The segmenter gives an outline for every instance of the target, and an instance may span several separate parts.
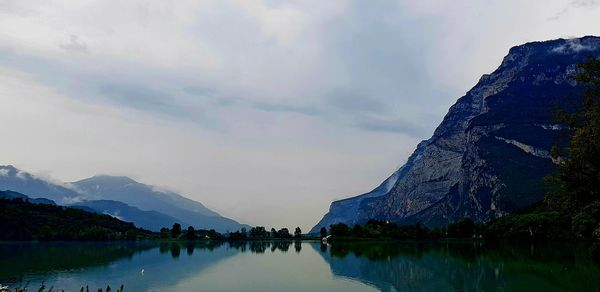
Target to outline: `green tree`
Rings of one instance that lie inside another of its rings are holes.
[[[160,229],[160,238],[165,239],[169,238],[170,236],[170,230],[168,228],[164,227]]]
[[[252,227],[250,231],[250,237],[253,238],[263,238],[267,237],[267,232],[264,226],[256,226],[256,227]]]
[[[301,227],[296,227],[294,233],[294,237],[296,238],[300,238],[302,234],[302,232],[300,228]]]
[[[327,229],[324,227],[323,226],[320,230],[320,237],[323,238],[327,237],[328,233],[327,235]]]
[[[473,236],[475,232],[475,224],[472,219],[468,218],[464,218],[462,219],[456,223],[448,225],[447,229],[448,235],[448,237],[459,238],[468,238]]]
[[[195,230],[193,226],[189,226],[187,229],[186,233],[185,235],[188,240],[192,240],[196,238]]]
[[[279,237],[278,236],[277,232],[275,228],[271,228],[271,232],[269,233],[271,233],[271,237],[275,238]]]
[[[290,233],[289,232],[288,228],[281,228],[278,232],[277,230],[278,237],[283,238],[290,238],[292,237]]]
[[[329,228],[330,233],[332,236],[341,237],[345,237],[350,235],[350,230],[348,226],[346,224],[342,223],[336,223],[338,224],[334,224],[330,225],[330,230]]]
[[[178,238],[182,231],[181,226],[179,223],[174,223],[171,230],[171,234],[172,238]]]

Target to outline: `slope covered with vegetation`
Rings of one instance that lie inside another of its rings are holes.
[[[46,204],[35,204],[23,199],[0,199],[0,240],[132,240],[152,237],[152,232],[135,227],[133,223],[124,222],[108,215],[93,213],[78,209]]]

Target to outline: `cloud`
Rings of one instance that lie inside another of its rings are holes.
[[[380,119],[366,118],[356,122],[355,125],[358,128],[367,130],[372,131],[383,132],[387,132],[401,134],[405,134],[416,138],[420,136],[420,133],[422,133],[425,127],[406,121],[399,119],[388,120]]]
[[[80,203],[85,201],[85,198],[81,197],[82,196],[78,196],[76,197],[64,197],[62,198],[62,202],[59,202],[59,204],[64,205],[70,205]]]
[[[22,180],[28,180],[30,176],[31,175],[27,173],[27,172],[19,170],[16,174],[16,178],[18,178]]]
[[[174,104],[168,100],[173,99],[165,93],[142,84],[122,83],[120,84],[105,84],[100,86],[99,91],[102,94],[109,97],[120,104],[142,110],[161,111],[165,111],[170,112],[174,110]]]
[[[572,52],[576,52],[593,50],[594,48],[591,46],[580,43],[582,42],[578,39],[567,39],[563,45],[556,47],[552,49],[552,52],[560,54],[566,54]]]
[[[87,45],[85,42],[81,41],[77,35],[70,35],[69,38],[69,42],[60,44],[60,47],[65,50],[80,53],[86,53],[87,51]]]
[[[388,112],[386,107],[384,103],[372,97],[367,94],[362,94],[358,92],[340,90],[337,91],[325,97],[325,100],[327,104],[341,110],[353,112],[370,112],[379,113],[379,114]]]
[[[596,8],[599,4],[600,6],[600,1],[596,0],[573,0],[565,7],[553,16],[547,19],[552,20],[558,20],[562,17],[569,13],[571,9],[581,9],[579,8],[591,9]]]
[[[252,107],[263,111],[274,112],[284,112],[296,113],[311,116],[317,115],[323,113],[318,107],[312,106],[298,106],[281,104],[261,102],[255,102],[251,104]]]

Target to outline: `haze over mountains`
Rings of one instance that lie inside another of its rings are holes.
[[[550,150],[553,145],[564,144],[569,131],[566,127],[557,123],[553,114],[556,106],[568,106],[565,98],[570,97],[575,101],[580,97],[582,88],[573,78],[577,72],[577,64],[586,61],[589,56],[600,57],[600,38],[590,36],[576,39],[563,39],[529,43],[511,48],[498,69],[492,73],[483,75],[477,84],[453,105],[430,139],[421,142],[405,164],[373,191],[359,196],[333,202],[328,212],[310,232],[317,232],[322,227],[341,222],[351,225],[373,219],[389,220],[403,224],[413,224],[419,222],[429,226],[444,226],[465,217],[471,218],[478,222],[484,222],[520,210],[540,201],[546,192],[542,179],[555,169],[557,161],[551,157]]]
[[[248,226],[222,216],[206,207],[202,204],[184,197],[182,195],[137,182],[127,177],[101,175],[71,183],[64,183],[52,182],[32,175],[9,165],[10,166],[0,166],[0,190],[8,190],[22,193],[32,198],[45,198],[53,201],[60,205],[64,205],[84,208],[113,216],[125,221],[132,222],[137,226],[158,232],[161,227],[169,227],[174,223],[180,223],[183,227],[192,226],[197,229],[214,229],[220,232],[234,231]]]

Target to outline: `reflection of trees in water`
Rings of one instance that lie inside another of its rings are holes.
[[[591,290],[600,287],[600,280],[597,276],[600,270],[587,259],[585,248],[560,244],[527,244],[487,243],[475,241],[461,243],[423,242],[382,242],[333,243],[329,248],[329,252],[321,245],[321,253],[331,266],[333,272],[337,275],[357,279],[366,283],[372,284],[385,291],[394,288],[398,290],[483,290],[536,288],[579,290]]]
[[[295,241],[294,244],[294,248],[296,252],[296,253],[300,253],[302,248],[301,241]]]
[[[180,254],[181,248],[180,244],[177,242],[171,242],[170,246],[170,250],[172,258],[178,258]]]
[[[300,241],[293,241],[281,240],[267,241],[257,240],[255,241],[229,241],[228,243],[229,247],[237,250],[241,252],[245,252],[248,250],[253,253],[262,254],[269,250],[272,252],[278,250],[282,252],[288,252],[290,247],[294,242],[294,248],[296,252],[300,252],[302,248]]]
[[[255,241],[249,243],[250,248],[249,248],[252,253],[256,253],[261,254],[265,253],[265,252],[270,245],[270,243],[268,242],[259,241]]]
[[[320,246],[320,251],[323,252],[327,252],[328,247],[327,244],[321,243]]]
[[[170,253],[173,258],[179,258],[181,251],[181,249],[185,248],[188,255],[193,255],[195,249],[203,250],[207,250],[211,251],[223,245],[223,241],[162,241],[157,244],[159,244],[159,252],[162,254],[166,253]]]
[[[272,244],[271,251],[275,251],[276,248],[282,252],[286,252],[288,251],[290,246],[293,243],[290,241],[274,241]]]
[[[57,242],[31,243],[0,243],[0,282],[14,286],[30,282],[32,287],[44,281],[50,286],[59,287],[68,291],[79,291],[79,287],[73,287],[83,283],[107,285],[127,284],[127,291],[149,291],[151,287],[172,287],[181,279],[194,275],[225,258],[233,256],[238,252],[224,248],[218,248],[225,243],[221,241],[142,241],[138,242],[105,242],[101,243],[81,242],[61,243]],[[143,268],[147,276],[139,282],[140,272]],[[160,277],[152,277],[148,275],[160,275]],[[186,252],[190,256],[185,256],[182,252]],[[178,260],[173,260],[174,255]]]

